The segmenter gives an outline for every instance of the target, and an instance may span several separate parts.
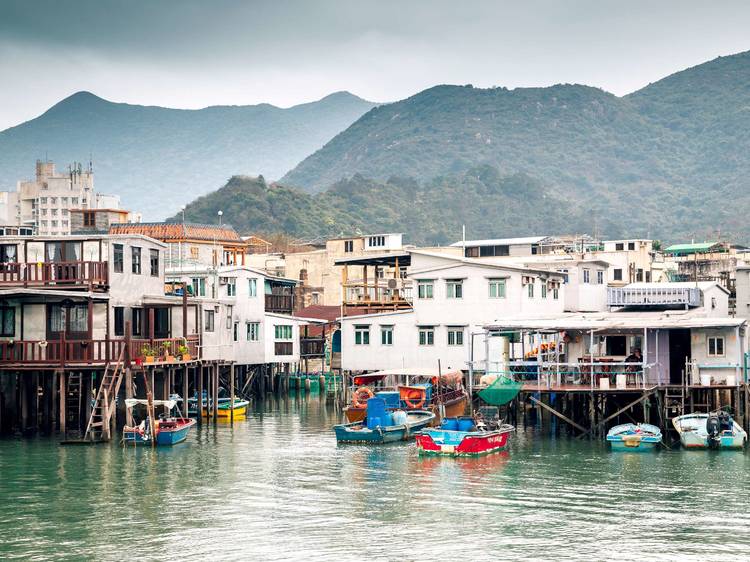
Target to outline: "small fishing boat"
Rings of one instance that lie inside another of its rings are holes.
[[[682,446],[686,448],[717,449],[742,449],[747,441],[747,434],[737,422],[726,412],[721,411],[710,413],[697,413],[680,416],[673,418],[672,423],[679,435]]]
[[[440,455],[457,457],[464,456],[479,456],[507,450],[510,433],[515,430],[512,425],[500,423],[493,424],[489,426],[481,420],[475,420],[470,417],[463,417],[459,418],[444,418],[440,428],[426,428],[416,435],[416,439],[419,455]]]
[[[628,423],[615,426],[608,433],[606,439],[611,445],[612,451],[643,451],[652,450],[662,441],[662,434],[660,429],[653,425],[642,423],[636,424]]]
[[[406,440],[413,437],[415,433],[427,427],[435,418],[435,414],[425,410],[417,410],[407,411],[399,410],[391,412],[386,409],[385,402],[382,398],[373,398],[368,401],[365,421],[337,425],[333,427],[338,443],[368,443],[379,444]]]
[[[124,426],[123,431],[123,442],[127,444],[140,445],[150,445],[154,443],[159,446],[171,446],[183,442],[187,438],[190,428],[196,424],[196,420],[182,417],[178,407],[178,416],[171,416],[171,410],[177,407],[176,400],[157,400],[151,401],[140,399],[126,399],[126,406],[131,413],[133,408],[139,405],[145,406],[147,412],[157,407],[164,407],[165,413],[160,415],[156,420],[152,420],[152,415],[147,414],[138,426]]]
[[[218,400],[217,414],[219,418],[230,418],[234,409],[234,418],[245,416],[250,402],[235,396],[234,405],[232,409],[230,397],[219,397]],[[212,415],[211,408],[212,401],[207,398],[204,391],[203,406],[203,417],[209,417]],[[192,398],[188,399],[189,407],[188,411],[189,415],[197,415],[198,411],[198,402],[197,398]]]

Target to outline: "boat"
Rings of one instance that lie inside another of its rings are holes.
[[[333,426],[337,442],[342,443],[366,443],[379,444],[407,440],[426,427],[435,420],[435,413],[425,410],[415,410],[407,411],[401,410],[391,411],[386,409],[385,400],[376,397],[368,400],[365,420],[358,422],[354,422]]]
[[[190,428],[196,424],[196,420],[182,417],[177,408],[179,416],[171,416],[171,410],[177,407],[176,400],[157,400],[151,401],[140,399],[125,399],[126,406],[131,413],[133,408],[139,405],[145,406],[147,411],[152,411],[136,426],[124,426],[123,431],[123,439],[124,444],[170,446],[186,441]],[[153,412],[155,407],[163,407],[166,411],[153,421]]]
[[[662,434],[660,429],[653,425],[642,423],[635,424],[630,423],[614,426],[608,433],[606,439],[610,444],[613,451],[646,451],[653,450],[662,440]]]
[[[234,418],[245,416],[250,402],[238,397],[234,398],[234,408],[230,407],[231,397],[218,397],[217,417],[222,418],[230,418],[234,409]],[[210,417],[212,414],[210,407],[213,402],[207,398],[204,391],[203,404],[203,417]],[[188,410],[189,415],[198,415],[198,402],[197,398],[191,398],[187,401],[189,405]]]
[[[429,409],[443,417],[455,417],[463,414],[468,403],[468,396],[463,386],[463,374],[460,370],[443,373],[427,369],[395,369],[374,372],[363,375],[354,375],[353,380],[355,387],[352,392],[352,403],[343,410],[348,422],[362,422],[366,417],[366,402],[374,396],[386,398],[388,409],[395,410],[399,409],[408,410]],[[376,387],[387,378],[394,380],[393,386]],[[397,399],[393,393],[397,393]]]
[[[440,428],[426,428],[416,435],[417,448],[420,455],[439,455],[457,457],[485,455],[506,450],[508,446],[510,434],[515,428],[511,425],[499,422],[489,425],[480,419],[476,420],[470,417],[451,418],[443,418]]]
[[[682,446],[691,449],[695,448],[704,449],[740,449],[744,447],[747,440],[747,434],[737,422],[726,412],[720,411],[711,413],[694,413],[673,418],[672,423],[679,435]]]

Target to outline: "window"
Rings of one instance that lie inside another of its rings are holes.
[[[506,283],[505,279],[489,279],[489,298],[506,298]]]
[[[558,288],[554,288],[553,291],[553,298],[554,300],[558,300],[559,298],[559,290]]]
[[[724,337],[708,337],[708,357],[715,357],[724,356],[725,352]]]
[[[143,309],[139,308],[133,308],[131,311],[132,335],[135,336],[141,336],[143,327]]]
[[[115,336],[124,336],[124,307],[114,307],[114,332]]]
[[[0,263],[15,263],[18,261],[17,254],[17,246],[14,244],[2,244],[0,247]]]
[[[239,326],[239,322],[234,322],[233,329],[233,341],[236,342],[238,341]]]
[[[203,297],[206,295],[205,288],[205,278],[192,278],[191,283],[194,296],[199,296]]]
[[[613,270],[613,277],[614,281],[622,281],[623,275],[622,277],[623,270],[620,268],[616,268],[614,269]]]
[[[68,198],[66,197],[62,197],[61,200],[61,205],[66,206],[68,205]]]
[[[159,251],[155,249],[150,249],[150,272],[151,276],[158,277],[159,275]]]
[[[132,274],[141,274],[141,247],[131,247],[132,257]]]
[[[41,197],[40,200],[40,204],[47,204],[47,198],[45,197]]]
[[[247,338],[248,341],[259,341],[259,322],[246,322]]]
[[[434,282],[431,280],[426,280],[422,281],[418,281],[418,299],[432,299],[434,296]]]
[[[381,247],[385,246],[385,236],[372,236],[368,238],[368,245],[371,247]]]
[[[634,251],[635,249],[635,242],[629,242],[628,245],[628,250],[630,251]]]
[[[195,246],[191,246],[193,247],[190,247],[190,259],[194,260],[198,260],[199,258],[199,248]]]
[[[355,325],[355,345],[369,345],[370,341],[370,330],[369,325]]]
[[[228,297],[232,297],[236,296],[236,280],[235,278],[231,278],[227,280],[227,295]]]
[[[626,356],[626,336],[606,336],[606,354],[609,356]]]
[[[113,244],[113,266],[114,272],[119,273],[123,272],[124,259],[123,244]]]
[[[651,281],[651,272],[650,270],[646,270],[645,273],[645,282],[650,283]]]
[[[600,284],[604,284],[604,272],[601,270],[597,270],[597,283]]]
[[[204,319],[204,332],[214,332],[215,328],[215,314],[214,310],[205,310]]]
[[[292,340],[292,325],[274,325],[275,337],[276,340]]]
[[[462,298],[463,294],[462,288],[463,280],[447,280],[446,283],[446,294],[447,298],[452,298],[458,299]]]
[[[248,280],[248,293],[250,297],[256,297],[257,295],[257,279],[253,278],[249,279]]]
[[[529,282],[527,286],[527,294],[529,298],[534,298],[534,284],[533,282]]]
[[[7,337],[15,337],[15,307],[2,306],[4,307],[0,307],[0,336]]]
[[[447,342],[449,346],[462,346],[464,342],[464,331],[463,327],[448,327],[448,338]]]
[[[94,227],[96,222],[95,217],[95,213],[92,211],[83,211],[83,222],[84,226],[89,227]],[[56,214],[53,209],[53,215]]]
[[[624,249],[624,243],[616,243],[615,247],[616,251],[623,251]]]
[[[590,270],[588,269],[583,269],[583,283],[585,284],[589,284],[590,282]]]
[[[77,197],[73,197],[72,199],[71,197],[71,205],[76,206],[78,203],[78,199]]]
[[[393,326],[381,326],[381,345],[393,345]]]
[[[644,271],[643,269],[639,268],[636,272],[636,280],[637,282],[641,282],[643,281]]]
[[[419,327],[419,346],[430,346],[434,345],[434,327]]]
[[[228,330],[232,328],[232,321],[233,317],[232,312],[233,312],[233,308],[231,305],[227,305],[226,310],[227,310],[226,323],[226,329]]]
[[[352,253],[354,250],[354,244],[353,240],[348,240],[344,241],[344,249],[345,253]]]
[[[541,298],[546,299],[547,297],[547,287],[546,283],[542,282],[541,287]]]

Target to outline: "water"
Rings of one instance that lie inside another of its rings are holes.
[[[329,427],[341,417],[332,405],[314,396],[256,405],[256,412],[245,421],[196,430],[187,443],[172,449],[124,448],[117,446],[61,447],[49,439],[0,441],[0,558],[29,560],[120,559],[275,559],[338,560],[533,559],[724,560],[746,558],[750,542],[748,504],[750,463],[744,452],[663,451],[652,454],[610,453],[604,444],[541,436],[530,430],[515,434],[510,452],[477,459],[418,458],[413,445],[371,446],[337,446]]]

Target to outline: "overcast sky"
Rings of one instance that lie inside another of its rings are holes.
[[[82,89],[114,101],[185,108],[267,102],[284,107],[320,98],[334,91],[347,90],[373,101],[396,101],[438,83],[517,87],[572,83],[592,85],[622,95],[676,71],[713,58],[750,49],[750,1],[636,0],[517,0],[513,1],[427,0],[236,1],[220,0],[0,0],[0,130],[37,116],[59,100]]]

